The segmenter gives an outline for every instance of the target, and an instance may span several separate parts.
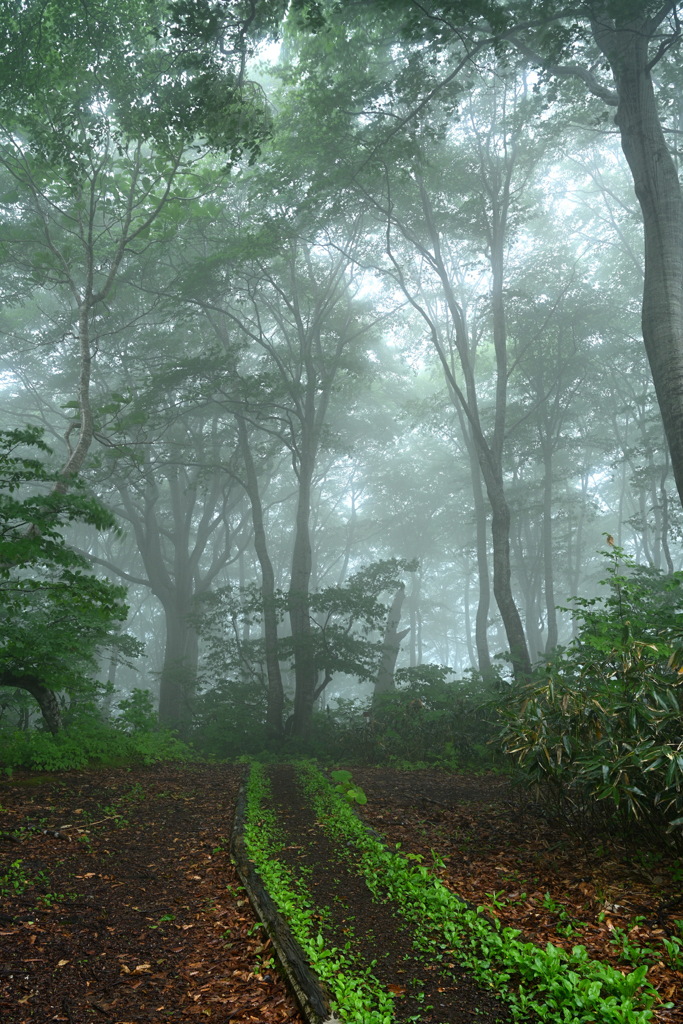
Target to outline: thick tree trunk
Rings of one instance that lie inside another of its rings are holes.
[[[405,597],[405,588],[402,584],[396,592],[389,611],[384,635],[379,668],[375,683],[373,697],[377,697],[395,690],[394,672],[401,641],[408,633],[410,629],[398,630],[401,614],[402,605]]]
[[[20,675],[8,672],[0,676],[0,686],[8,686],[27,690],[35,699],[39,705],[46,725],[50,732],[55,735],[61,730],[61,715],[56,694],[42,683],[37,677]]]
[[[679,497],[683,500],[683,200],[676,167],[662,131],[649,64],[651,57],[649,46],[656,28],[654,20],[641,16],[620,24],[606,15],[593,23],[593,34],[598,45],[609,61],[617,88],[618,104],[615,120],[620,132],[622,147],[633,177],[635,191],[642,210],[644,230],[644,282],[642,312],[643,337],[663,421]]]
[[[191,620],[191,603],[180,604],[175,602],[164,605],[166,640],[163,664],[160,677],[159,722],[163,727],[176,730],[183,736],[189,727],[196,684],[198,656],[198,638],[196,629]]]
[[[240,449],[245,466],[246,478],[246,490],[250,501],[254,534],[254,544],[261,571],[261,585],[265,656],[268,686],[266,721],[267,733],[274,738],[280,738],[283,733],[284,694],[278,654],[278,625],[275,598],[275,578],[272,563],[268,551],[261,498],[245,420],[238,416],[237,420]]]

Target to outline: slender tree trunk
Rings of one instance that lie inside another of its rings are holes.
[[[418,650],[419,638],[420,606],[421,584],[421,579],[418,571],[413,574],[411,592],[409,596],[410,636],[410,650],[409,654],[410,662],[410,667],[415,667],[421,664],[421,650]]]
[[[243,417],[237,416],[238,436],[246,474],[246,490],[250,501],[254,534],[254,544],[261,571],[261,584],[265,655],[268,684],[266,727],[269,735],[277,739],[283,735],[283,720],[284,694],[278,654],[278,626],[275,596],[275,578],[272,563],[269,555],[257,475],[249,443],[246,423]]]
[[[545,648],[546,653],[550,653],[557,647],[558,639],[558,628],[554,581],[553,528],[552,510],[553,506],[553,469],[552,444],[548,435],[542,440],[544,467],[543,496],[543,557],[544,589],[547,623],[547,634]]]
[[[506,632],[514,675],[521,682],[531,676],[531,663],[521,618],[515,602],[511,584],[510,547],[510,512],[505,493],[503,467],[507,394],[507,336],[504,299],[504,255],[510,184],[514,162],[505,167],[505,180],[489,229],[489,256],[492,274],[491,306],[493,315],[492,330],[496,359],[496,399],[492,437],[489,441],[482,430],[474,371],[473,355],[470,349],[464,312],[458,301],[442,254],[440,234],[434,222],[431,201],[422,181],[420,187],[423,210],[433,249],[431,260],[441,283],[453,326],[459,361],[465,380],[465,393],[461,390],[440,339],[438,326],[428,317],[433,340],[454,402],[467,417],[472,442],[491,509],[491,530],[493,561],[493,592]],[[425,315],[419,304],[413,301],[419,312]]]
[[[493,591],[503,622],[515,677],[519,680],[530,679],[532,669],[523,624],[512,592],[510,550],[510,512],[505,496],[501,473],[501,479],[492,478],[487,484],[487,491],[492,511],[491,527],[493,555]]]
[[[92,354],[90,336],[90,317],[92,301],[90,294],[87,294],[80,303],[78,314],[78,333],[80,360],[79,390],[78,394],[80,418],[78,440],[61,472],[61,478],[54,489],[62,494],[68,490],[71,481],[81,470],[93,441],[94,431],[94,423],[90,399],[90,393],[92,370]]]
[[[483,490],[480,470],[476,458],[471,457],[471,474],[476,522],[476,552],[479,592],[475,623],[475,638],[479,673],[485,678],[490,678],[493,673],[488,634],[488,624],[491,600],[491,587],[489,573],[487,512]]]
[[[470,560],[468,556],[465,571],[463,593],[463,621],[467,654],[470,666],[474,666],[477,662],[472,636],[471,619],[471,601],[470,594],[472,574]]]
[[[669,542],[670,521],[669,504],[669,498],[667,490],[667,483],[670,466],[668,458],[662,470],[659,486],[659,498],[661,506],[661,512],[662,548],[667,568],[668,574],[673,574],[674,570],[674,566],[671,554]]]
[[[479,594],[475,622],[475,638],[478,671],[483,678],[491,678],[494,672],[491,659],[488,635],[491,592],[488,545],[488,523],[487,508],[474,433],[465,416],[461,403],[453,396],[462,434],[468,450],[476,527],[476,556]]]
[[[294,658],[295,694],[292,734],[300,737],[307,733],[312,715],[317,685],[317,671],[315,663],[309,602],[312,567],[312,550],[310,532],[311,491],[315,460],[315,452],[312,444],[303,439],[301,457],[298,469],[298,495],[295,533],[288,599],[288,606]]]

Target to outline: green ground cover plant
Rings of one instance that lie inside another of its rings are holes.
[[[274,813],[268,806],[270,791],[264,768],[253,762],[250,771],[247,793],[244,839],[247,850],[270,895],[289,924],[292,932],[319,978],[329,987],[333,997],[332,1008],[342,1014],[346,1024],[391,1024],[393,1017],[393,997],[382,988],[369,967],[355,963],[351,950],[327,946],[320,925],[320,909],[316,908],[302,880],[295,877],[277,857],[283,846],[283,839]]]
[[[647,981],[647,964],[640,965],[626,975],[608,965],[591,959],[583,946],[575,945],[570,953],[549,943],[544,949],[520,940],[518,929],[505,928],[457,898],[424,865],[392,851],[368,833],[351,808],[314,765],[308,763],[299,767],[301,781],[322,825],[342,852],[351,848],[354,862],[358,864],[371,891],[379,898],[392,900],[414,927],[416,946],[441,965],[450,959],[467,968],[481,984],[497,991],[517,1020],[525,1020],[534,1013],[538,1020],[561,1024],[593,1024],[597,1019],[607,1024],[644,1024],[652,1019],[651,1008],[658,994]]]

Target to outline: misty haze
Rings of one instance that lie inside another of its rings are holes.
[[[683,1024],[683,727],[683,262],[681,2],[646,0],[470,0],[4,0],[0,5],[0,733],[0,924],[6,921],[7,969],[0,956],[0,1006],[8,1022],[189,1020],[383,1024],[531,1021]]]

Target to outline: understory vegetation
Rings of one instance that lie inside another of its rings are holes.
[[[21,690],[3,690],[0,762],[9,772],[15,767],[54,770],[82,767],[93,761],[112,763],[130,758],[150,761],[177,758],[256,756],[266,761],[301,755],[322,761],[478,770],[511,770],[532,786],[547,808],[585,831],[616,828],[666,846],[683,847],[683,741],[680,728],[680,698],[683,675],[683,573],[666,574],[637,564],[612,545],[605,556],[607,570],[602,598],[573,601],[576,639],[537,668],[533,681],[519,685],[499,674],[487,681],[473,673],[462,681],[438,665],[397,672],[397,688],[366,703],[345,701],[315,713],[307,739],[269,740],[265,726],[265,692],[258,682],[226,676],[197,702],[192,729],[182,738],[158,727],[150,693],[139,689],[110,707],[111,693],[93,680],[63,704],[64,728],[57,736],[39,728],[15,728],[32,699]]]
[[[365,828],[351,808],[352,801],[334,787],[311,762],[301,762],[297,770],[302,787],[325,834],[333,841],[339,854],[364,880],[375,899],[395,905],[414,930],[414,947],[438,972],[446,974],[456,965],[466,968],[484,989],[494,990],[516,1020],[527,1020],[532,1012],[537,1020],[549,1022],[593,1022],[597,1017],[606,1024],[642,1024],[651,1019],[650,1009],[658,995],[647,981],[647,964],[625,973],[591,958],[583,945],[576,944],[570,952],[548,943],[545,949],[521,940],[519,930],[500,926],[500,921],[467,904],[448,890],[428,867],[388,848]],[[280,853],[288,842],[281,835],[277,813],[273,809],[263,767],[254,763],[249,777],[245,837],[248,849],[271,894],[319,976],[330,986],[336,1010],[352,1024],[390,1024],[394,1018],[391,993],[383,990],[373,975],[355,966],[350,948],[328,948],[322,932],[325,908],[315,907],[303,881],[281,863]]]

